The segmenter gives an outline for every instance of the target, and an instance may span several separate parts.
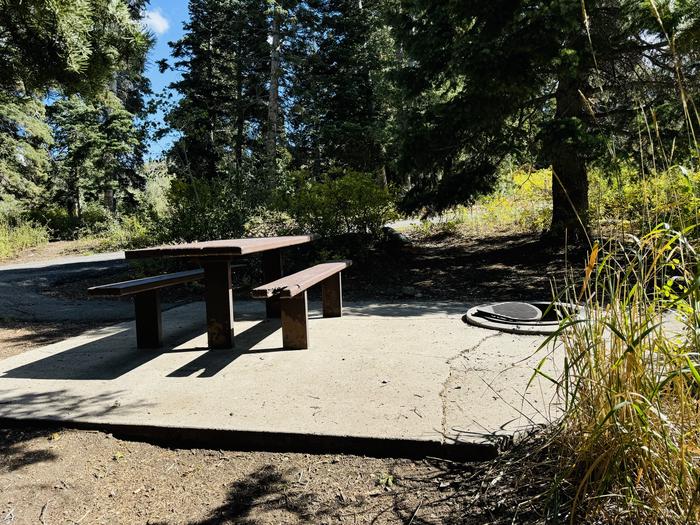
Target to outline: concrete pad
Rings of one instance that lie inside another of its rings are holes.
[[[0,418],[7,420],[55,421],[68,425],[104,428],[136,435],[218,447],[332,451],[401,456],[430,455],[467,458],[492,456],[500,439],[556,414],[552,384],[539,378],[526,386],[545,351],[536,351],[543,337],[511,335],[468,326],[459,319],[466,307],[457,303],[347,304],[343,318],[323,319],[317,307],[311,310],[309,350],[283,350],[279,321],[262,321],[264,302],[237,302],[235,350],[206,350],[203,303],[195,303],[164,312],[166,347],[160,351],[136,350],[133,323],[124,323],[21,354],[0,362]],[[548,374],[556,374],[556,358],[546,363]]]

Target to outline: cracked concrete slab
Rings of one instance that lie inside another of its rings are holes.
[[[263,302],[237,301],[236,349],[211,351],[206,348],[203,303],[194,303],[165,312],[166,347],[160,351],[140,351],[135,348],[133,324],[127,322],[24,353],[0,362],[0,419],[54,421],[72,425],[105,428],[166,441],[171,439],[222,447],[350,452],[402,456],[434,454],[451,457],[473,458],[492,455],[499,440],[556,414],[552,385],[541,377],[526,385],[543,354],[534,352],[544,338],[503,334],[465,325],[460,318],[466,308],[460,303],[426,303],[380,304],[365,302],[348,304],[343,318],[322,319],[317,305],[311,305],[309,350],[282,350],[279,321],[263,321]],[[547,365],[549,374],[557,372],[555,358]]]

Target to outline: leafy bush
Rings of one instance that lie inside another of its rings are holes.
[[[281,211],[265,208],[261,208],[255,211],[253,215],[244,226],[245,236],[258,237],[289,235],[297,233],[300,230],[298,226],[288,213]]]
[[[680,228],[700,223],[700,172],[693,172],[682,167],[677,167],[661,172],[643,176],[636,171],[627,167],[622,167],[619,172],[613,174],[605,173],[601,170],[592,170],[590,176],[591,217],[604,229],[616,229],[620,226],[634,232],[648,231],[661,222]]]
[[[116,221],[115,216],[103,206],[99,203],[91,202],[84,205],[81,211],[79,237],[102,235],[109,231],[113,226]]]
[[[240,237],[244,232],[246,223],[252,212],[245,199],[245,194],[241,195],[240,188],[232,178],[210,180],[194,179],[187,181],[179,179],[173,180],[168,195],[170,209],[163,223],[162,238],[168,242],[206,240],[221,238]]]
[[[100,248],[107,250],[127,249],[142,248],[154,244],[154,235],[150,225],[134,215],[123,217],[119,220],[112,221],[106,231],[102,233],[103,237],[100,243]]]
[[[35,225],[29,222],[21,222],[11,226],[5,221],[0,221],[0,259],[10,257],[14,255],[22,250],[43,244],[48,242],[49,235],[45,227]]]
[[[445,231],[446,224],[463,225],[474,233],[487,233],[500,230],[517,231],[531,231],[535,232],[545,230],[551,222],[551,170],[547,169],[534,171],[523,169],[516,169],[504,173],[495,192],[480,198],[471,206],[458,206],[444,214],[445,221],[429,226],[422,226],[423,229]]]
[[[334,170],[324,175],[320,180],[313,180],[306,171],[292,173],[292,194],[283,200],[283,205],[302,230],[328,237],[354,233],[378,237],[385,223],[397,217],[394,206],[394,199],[390,190],[377,183],[373,175],[352,171]]]
[[[76,230],[78,226],[77,220],[69,216],[65,208],[61,206],[49,204],[40,207],[36,207],[30,210],[27,215],[30,221],[35,223],[44,225],[49,232],[51,239],[67,240],[75,238],[77,234]]]

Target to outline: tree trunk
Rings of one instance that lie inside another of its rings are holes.
[[[266,141],[267,172],[268,184],[274,185],[276,174],[276,159],[278,136],[279,98],[280,48],[280,12],[276,2],[273,2],[272,23],[271,31],[270,80],[268,111],[268,127]]]
[[[243,90],[243,71],[242,48],[242,36],[239,35],[237,48],[236,85],[236,109],[237,113],[236,132],[236,141],[235,152],[237,169],[242,172],[244,136],[244,121],[245,115],[244,111]]]
[[[550,235],[563,240],[565,235],[568,240],[576,242],[585,239],[588,226],[588,182],[585,158],[582,154],[583,148],[580,142],[580,129],[575,124],[586,117],[585,110],[579,89],[579,83],[574,79],[567,78],[560,80],[556,93],[556,101],[557,105],[555,121],[559,126],[556,131],[556,136],[551,138],[552,184],[552,207],[553,211]]]

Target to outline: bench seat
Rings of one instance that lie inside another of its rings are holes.
[[[120,297],[127,296],[180,284],[191,282],[204,278],[204,270],[200,269],[195,269],[156,276],[143,278],[97,286],[92,287],[88,289],[88,294],[92,296],[115,296]]]
[[[155,348],[160,348],[163,343],[162,312],[160,298],[160,289],[171,286],[201,280],[204,276],[204,270],[200,269],[191,270],[97,286],[89,288],[87,293],[91,296],[107,296],[118,297],[133,296],[134,300],[137,345],[138,349]]]
[[[342,295],[341,272],[346,269],[353,263],[349,260],[342,261],[322,263],[255,288],[251,291],[252,298],[267,299],[274,296],[281,297],[281,312],[283,343],[284,349],[303,349],[308,348],[308,308],[307,289],[321,282],[322,288],[323,317],[340,317],[342,313]]]

